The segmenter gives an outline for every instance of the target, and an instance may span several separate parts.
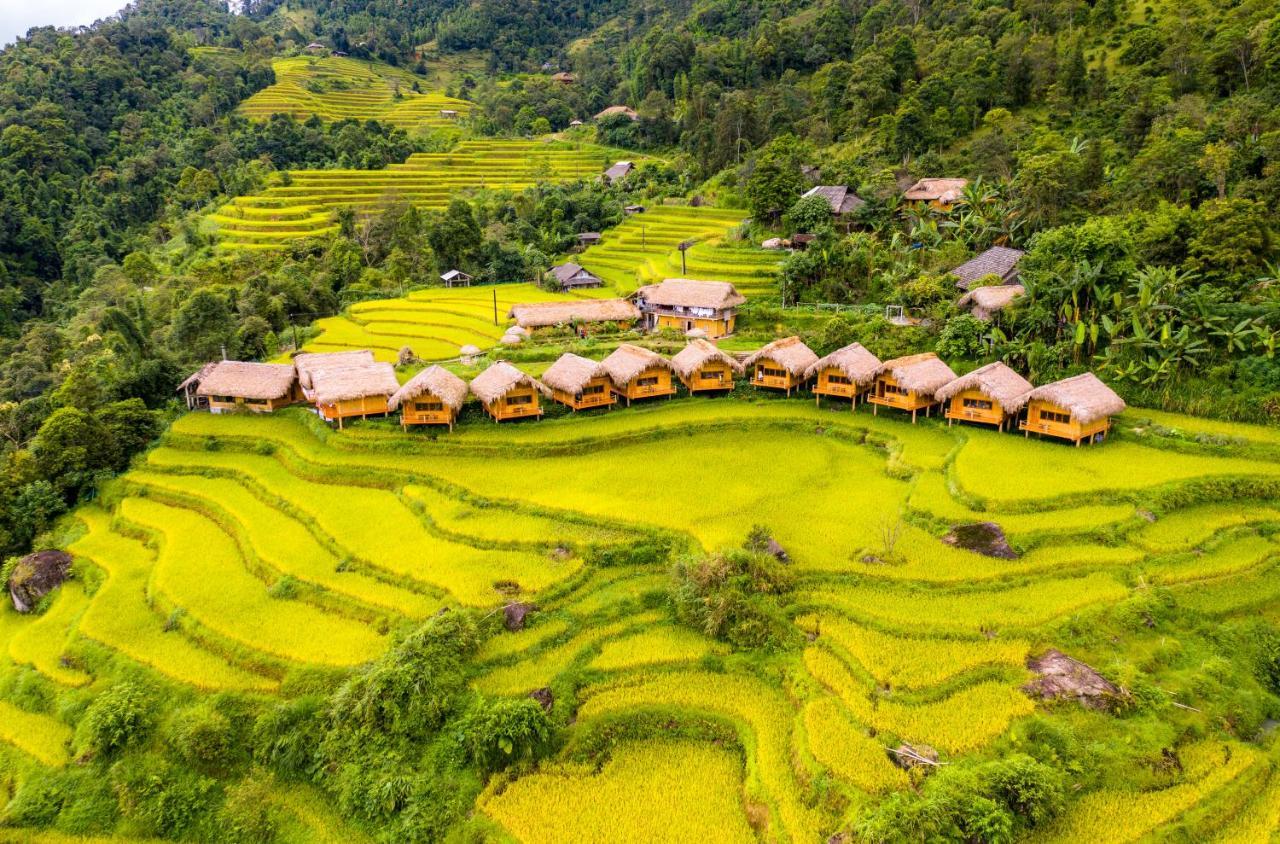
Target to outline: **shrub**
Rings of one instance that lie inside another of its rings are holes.
[[[462,720],[459,729],[459,739],[469,759],[485,771],[497,770],[514,761],[535,758],[548,747],[552,733],[552,725],[542,705],[531,698],[478,701]]]
[[[218,795],[216,783],[212,780],[177,767],[156,756],[149,755],[117,762],[111,769],[111,780],[116,790],[124,814],[138,823],[146,833],[171,838],[197,837],[211,828]]]
[[[285,777],[302,778],[310,775],[315,764],[316,752],[325,731],[324,698],[312,695],[281,703],[259,716],[253,726],[252,739],[255,760]]]
[[[89,706],[79,726],[79,744],[81,753],[103,756],[110,755],[145,737],[152,727],[154,705],[147,692],[136,683],[125,681],[117,684],[105,692]]]
[[[794,637],[795,631],[783,615],[777,602],[778,596],[792,590],[793,578],[785,566],[768,554],[743,550],[732,550],[678,562],[673,570],[673,597],[680,620],[707,635],[722,639],[741,647],[774,647],[783,645]]]
[[[228,790],[225,801],[218,815],[218,829],[221,840],[234,844],[265,844],[274,840],[281,821],[281,811],[273,803],[269,783],[260,778],[250,778]]]
[[[669,557],[672,551],[670,541],[663,538],[654,538],[627,544],[594,545],[587,549],[585,560],[588,564],[603,567],[642,566],[650,566],[665,562]]]
[[[232,759],[235,749],[235,745],[231,720],[216,708],[216,701],[206,700],[195,705],[174,711],[166,726],[166,738],[179,756],[187,762],[207,768],[225,765]]]
[[[67,796],[67,791],[59,772],[46,769],[38,769],[23,780],[4,812],[3,819],[4,825],[22,827],[46,827],[52,824],[57,817]]]
[[[973,359],[981,356],[984,349],[985,324],[972,315],[964,314],[950,318],[946,323],[936,346],[937,355],[945,359]]]

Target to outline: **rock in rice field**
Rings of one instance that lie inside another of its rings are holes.
[[[992,521],[954,526],[950,532],[942,538],[942,542],[991,557],[1003,559],[1016,559],[1018,555],[1009,544],[1001,527]]]
[[[526,616],[537,609],[533,604],[521,602],[513,602],[504,606],[504,623],[507,630],[514,632],[524,629]]]
[[[15,609],[21,613],[31,612],[43,597],[64,582],[69,576],[72,559],[66,552],[55,550],[43,550],[25,556],[14,567],[7,585]]]
[[[538,702],[546,712],[550,712],[554,705],[554,695],[550,688],[544,687],[530,692],[529,697]]]
[[[1033,657],[1027,662],[1028,668],[1038,676],[1022,687],[1025,692],[1045,700],[1064,700],[1073,699],[1088,708],[1098,710],[1111,710],[1124,696],[1120,689],[1086,664],[1070,657],[1055,649],[1051,649],[1039,657]]]

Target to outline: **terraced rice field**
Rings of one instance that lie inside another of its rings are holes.
[[[405,162],[379,170],[301,170],[275,176],[275,183],[259,194],[236,197],[205,218],[223,250],[260,250],[277,248],[291,241],[330,234],[338,230],[333,212],[344,207],[366,212],[396,201],[430,209],[442,209],[462,191],[483,189],[520,190],[540,182],[563,182],[595,177],[614,161],[613,155],[602,147],[554,141],[485,140],[463,141],[449,152],[412,154]]]
[[[468,115],[474,105],[468,101],[446,96],[442,93],[420,91],[427,81],[404,70],[380,63],[343,57],[300,56],[278,59],[271,64],[277,81],[243,101],[237,109],[238,114],[250,119],[264,120],[280,113],[302,121],[314,116],[326,121],[355,120],[359,121],[376,120],[409,130],[447,126]],[[440,114],[452,110],[456,115]]]
[[[469,426],[435,442],[380,422],[320,438],[299,410],[268,417],[187,415],[121,484],[118,502],[77,512],[86,532],[69,547],[81,564],[104,570],[97,591],[66,589],[39,620],[0,613],[1,652],[62,687],[93,680],[92,667],[60,658],[90,644],[190,687],[272,692],[291,667],[358,665],[386,648],[387,632],[446,606],[496,607],[517,595],[540,606],[522,633],[497,633],[481,648],[470,683],[487,695],[519,697],[539,688],[570,690],[580,700],[565,752],[514,778],[493,781],[475,810],[519,841],[600,840],[625,827],[627,839],[823,841],[848,820],[845,811],[910,785],[887,751],[902,741],[930,744],[951,762],[1001,743],[1040,707],[1023,692],[1027,660],[1094,616],[1156,586],[1213,620],[1248,614],[1280,597],[1272,500],[1220,501],[1229,480],[1275,483],[1280,464],[1203,450],[1195,454],[1161,449],[1125,434],[1101,447],[1077,450],[974,429],[813,407],[811,403],[677,400],[655,406],[513,426]],[[798,589],[787,607],[799,644],[760,668],[677,622],[665,597],[670,583],[664,565],[597,566],[591,548],[662,536],[683,553],[738,544],[753,524],[765,524],[790,554]],[[1183,746],[1184,773],[1160,789],[1089,791],[1039,834],[1039,841],[1136,840],[1229,793],[1242,809],[1224,840],[1266,840],[1279,825],[1271,760],[1252,744],[1205,739]],[[31,710],[0,697],[0,740],[35,765],[64,765],[70,734],[56,712]],[[1019,559],[995,560],[939,542],[945,526],[977,518],[1008,524]],[[609,736],[623,724],[712,729],[715,742],[679,734],[608,740],[609,752],[588,760],[574,753],[574,737]],[[895,548],[886,549],[884,527],[901,519],[905,528]],[[983,463],[1020,467],[1017,479],[976,470]],[[1206,479],[1219,481],[1210,503],[1189,492]],[[1087,661],[1108,660],[1110,644],[1100,641]]]

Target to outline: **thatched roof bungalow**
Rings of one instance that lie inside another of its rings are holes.
[[[497,422],[513,419],[540,417],[543,413],[539,397],[551,395],[550,390],[541,382],[506,361],[496,361],[470,383],[470,392],[479,399],[487,413]]]
[[[877,371],[869,400],[873,406],[873,413],[878,413],[878,406],[884,406],[911,412],[914,425],[919,409],[925,409],[928,415],[936,401],[935,395],[936,391],[956,378],[955,373],[933,353],[923,353],[894,359],[884,362]]]
[[[1020,426],[1028,436],[1033,432],[1072,441],[1078,447],[1082,441],[1095,441],[1104,439],[1111,426],[1111,417],[1124,411],[1126,407],[1124,400],[1092,373],[1085,373],[1032,389],[1021,398],[1027,409],[1026,417]]]
[[[736,322],[736,308],[746,300],[731,283],[722,281],[706,281],[672,278],[655,285],[642,286],[633,294],[635,303],[644,316],[644,327],[646,331],[675,330],[686,334],[695,330],[703,330],[710,339],[718,339],[733,333]]]
[[[806,374],[810,367],[818,361],[818,356],[795,335],[771,342],[748,357],[743,363],[753,385],[764,388],[783,390],[788,394],[806,380]]]
[[[552,398],[576,411],[591,408],[612,406],[616,400],[612,390],[610,376],[603,364],[572,353],[565,353],[543,373],[542,382],[552,390]]]
[[[969,180],[962,178],[925,178],[918,181],[904,192],[903,197],[906,202],[923,203],[942,210],[949,210],[955,202],[961,198]]]
[[[1021,250],[1002,246],[993,246],[951,270],[950,274],[957,278],[957,287],[962,290],[970,290],[978,280],[992,276],[999,278],[1001,284],[1013,284],[1019,279],[1018,264],[1025,253]]]
[[[975,317],[984,321],[990,321],[995,315],[1008,306],[1015,300],[1025,294],[1025,287],[1020,284],[977,287],[960,297],[956,304],[958,309],[967,309]]]
[[[273,364],[222,360],[206,365],[185,381],[180,389],[187,391],[194,386],[194,403],[188,393],[188,405],[206,405],[211,412],[218,413],[246,410],[257,412],[271,412],[292,403],[297,399],[295,368],[286,364]]]
[[[402,428],[412,425],[447,425],[451,431],[468,393],[468,385],[464,380],[438,365],[432,365],[420,371],[394,393],[388,403],[388,409],[393,412],[400,409]]]
[[[607,107],[596,114],[593,118],[598,121],[603,120],[618,115],[625,115],[628,119],[635,121],[639,119],[638,113],[633,109],[624,105],[615,105]]]
[[[615,393],[625,398],[629,407],[631,400],[673,395],[676,391],[672,376],[671,361],[652,351],[635,345],[623,343],[601,362],[609,376]]]
[[[518,328],[531,332],[543,329],[569,325],[577,326],[584,335],[592,330],[608,328],[626,329],[632,327],[640,317],[640,312],[633,303],[625,299],[582,299],[574,300],[516,304],[509,310],[508,317],[514,319]]]
[[[1002,362],[993,362],[952,380],[935,392],[935,398],[944,404],[949,427],[956,420],[992,425],[1003,431],[1008,420],[1016,416],[1025,402],[1024,396],[1032,389],[1031,382]]]
[[[741,376],[744,372],[742,365],[706,339],[696,338],[671,359],[673,371],[690,393],[732,390],[735,376]]]
[[[312,373],[312,391],[317,410],[326,421],[337,421],[341,430],[345,418],[357,417],[366,418],[370,415],[386,415],[389,411],[389,400],[400,388],[393,365],[383,362],[374,362],[336,368],[324,368]]]
[[[859,343],[855,342],[835,351],[811,364],[805,372],[805,379],[815,379],[814,387],[815,403],[819,403],[822,396],[850,399],[852,408],[856,408],[859,396],[870,387],[882,361]]]
[[[293,364],[297,374],[299,384],[308,400],[315,400],[312,392],[314,375],[323,370],[340,369],[374,363],[375,359],[370,350],[355,350],[343,352],[301,353],[294,356]]]

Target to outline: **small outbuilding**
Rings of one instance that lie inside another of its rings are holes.
[[[691,340],[686,347],[674,356],[671,361],[673,370],[690,394],[701,392],[719,392],[733,389],[735,377],[743,375],[744,370],[741,364],[706,339],[698,338]]]
[[[1001,311],[1025,294],[1025,287],[1020,284],[1010,284],[974,288],[959,298],[956,304],[957,309],[967,310],[976,318],[983,321],[991,321]]]
[[[646,209],[645,205],[635,204],[624,206],[624,214],[629,216],[644,213]]]
[[[390,363],[376,362],[340,368],[324,369],[314,373],[312,379],[314,399],[317,410],[322,418],[330,422],[336,421],[341,429],[346,418],[366,418],[371,415],[386,415],[389,411],[390,398],[401,388]]]
[[[626,400],[628,407],[633,400],[673,395],[676,391],[672,376],[672,366],[669,360],[650,350],[630,344],[624,343],[601,362],[610,377],[615,393]]]
[[[631,174],[635,168],[634,162],[628,161],[618,161],[604,171],[602,178],[605,184],[611,184],[624,179]]]
[[[806,373],[819,357],[796,335],[771,342],[748,357],[743,363],[745,369],[749,374],[751,384],[757,387],[785,391],[788,395],[806,381]]]
[[[469,287],[473,280],[473,276],[456,269],[452,269],[439,276],[445,287]]]
[[[823,396],[851,400],[851,407],[856,409],[859,397],[869,389],[882,362],[878,358],[859,343],[855,342],[835,351],[812,364],[805,373],[805,379],[815,379],[813,390],[817,405]]]
[[[199,371],[195,395],[213,414],[247,410],[253,412],[272,412],[295,402],[298,398],[296,373],[292,365],[274,364],[223,360]]]
[[[625,299],[579,299],[574,300],[516,304],[509,310],[508,317],[516,320],[516,327],[527,333],[562,326],[574,326],[583,334],[607,328],[626,329],[632,327],[640,317],[640,312],[633,303]]]
[[[911,412],[913,425],[919,410],[924,409],[928,415],[936,401],[935,395],[936,391],[956,378],[955,373],[933,353],[922,353],[893,359],[882,363],[877,371],[868,401],[873,404],[873,414],[878,414],[878,407],[883,406]]]
[[[630,120],[635,121],[639,119],[638,113],[633,109],[624,105],[614,105],[606,108],[597,113],[594,119],[598,121],[619,115],[625,116]]]
[[[497,361],[470,382],[470,390],[481,402],[486,412],[497,422],[515,419],[540,417],[543,413],[540,401],[541,397],[550,397],[550,390],[538,380],[505,361]]]
[[[577,79],[576,75],[570,72],[563,71],[552,74],[551,79],[556,82],[566,85],[571,85],[576,83]]]
[[[868,204],[849,187],[841,185],[818,185],[803,193],[802,198],[813,196],[817,196],[826,201],[831,211],[833,221],[848,228],[854,216]]]
[[[571,128],[575,128],[580,127],[584,125],[583,121],[578,119],[574,119],[569,122],[568,127]]]
[[[551,389],[554,400],[571,408],[575,411],[599,407],[610,407],[617,401],[612,391],[609,373],[601,363],[570,353],[565,353],[544,372],[542,378],[543,383]]]
[[[417,373],[391,396],[388,407],[391,412],[400,411],[402,428],[412,425],[446,425],[451,431],[467,396],[468,386],[464,380],[438,365],[432,365]]]
[[[1078,375],[1033,389],[1022,397],[1026,410],[1025,419],[1020,426],[1028,437],[1032,432],[1072,441],[1078,447],[1081,442],[1104,439],[1111,426],[1111,417],[1125,411],[1126,405],[1122,398],[1091,372]]]
[[[459,112],[454,109],[440,109],[439,114],[441,118],[452,121],[459,119]]]
[[[938,389],[935,394],[936,399],[945,404],[945,412],[949,427],[955,420],[995,426],[1003,432],[1007,422],[1015,419],[1023,405],[1024,397],[1032,388],[1031,382],[1002,362],[993,362],[955,379]]]
[[[580,246],[584,248],[590,246],[595,245],[601,242],[603,238],[602,234],[598,232],[585,232],[577,234],[576,238]]]
[[[963,291],[968,291],[981,279],[991,277],[998,278],[1001,285],[1013,285],[1019,280],[1018,263],[1025,254],[1022,250],[1001,246],[994,246],[951,270],[950,274],[957,278],[957,287]]]
[[[565,290],[572,290],[584,288],[595,288],[603,286],[603,280],[578,264],[572,262],[568,262],[551,267],[548,276],[553,279],[559,287]]]
[[[964,189],[968,186],[968,180],[963,178],[925,178],[918,181],[905,191],[903,197],[906,202],[924,204],[940,210],[950,210],[956,201],[962,198]]]

